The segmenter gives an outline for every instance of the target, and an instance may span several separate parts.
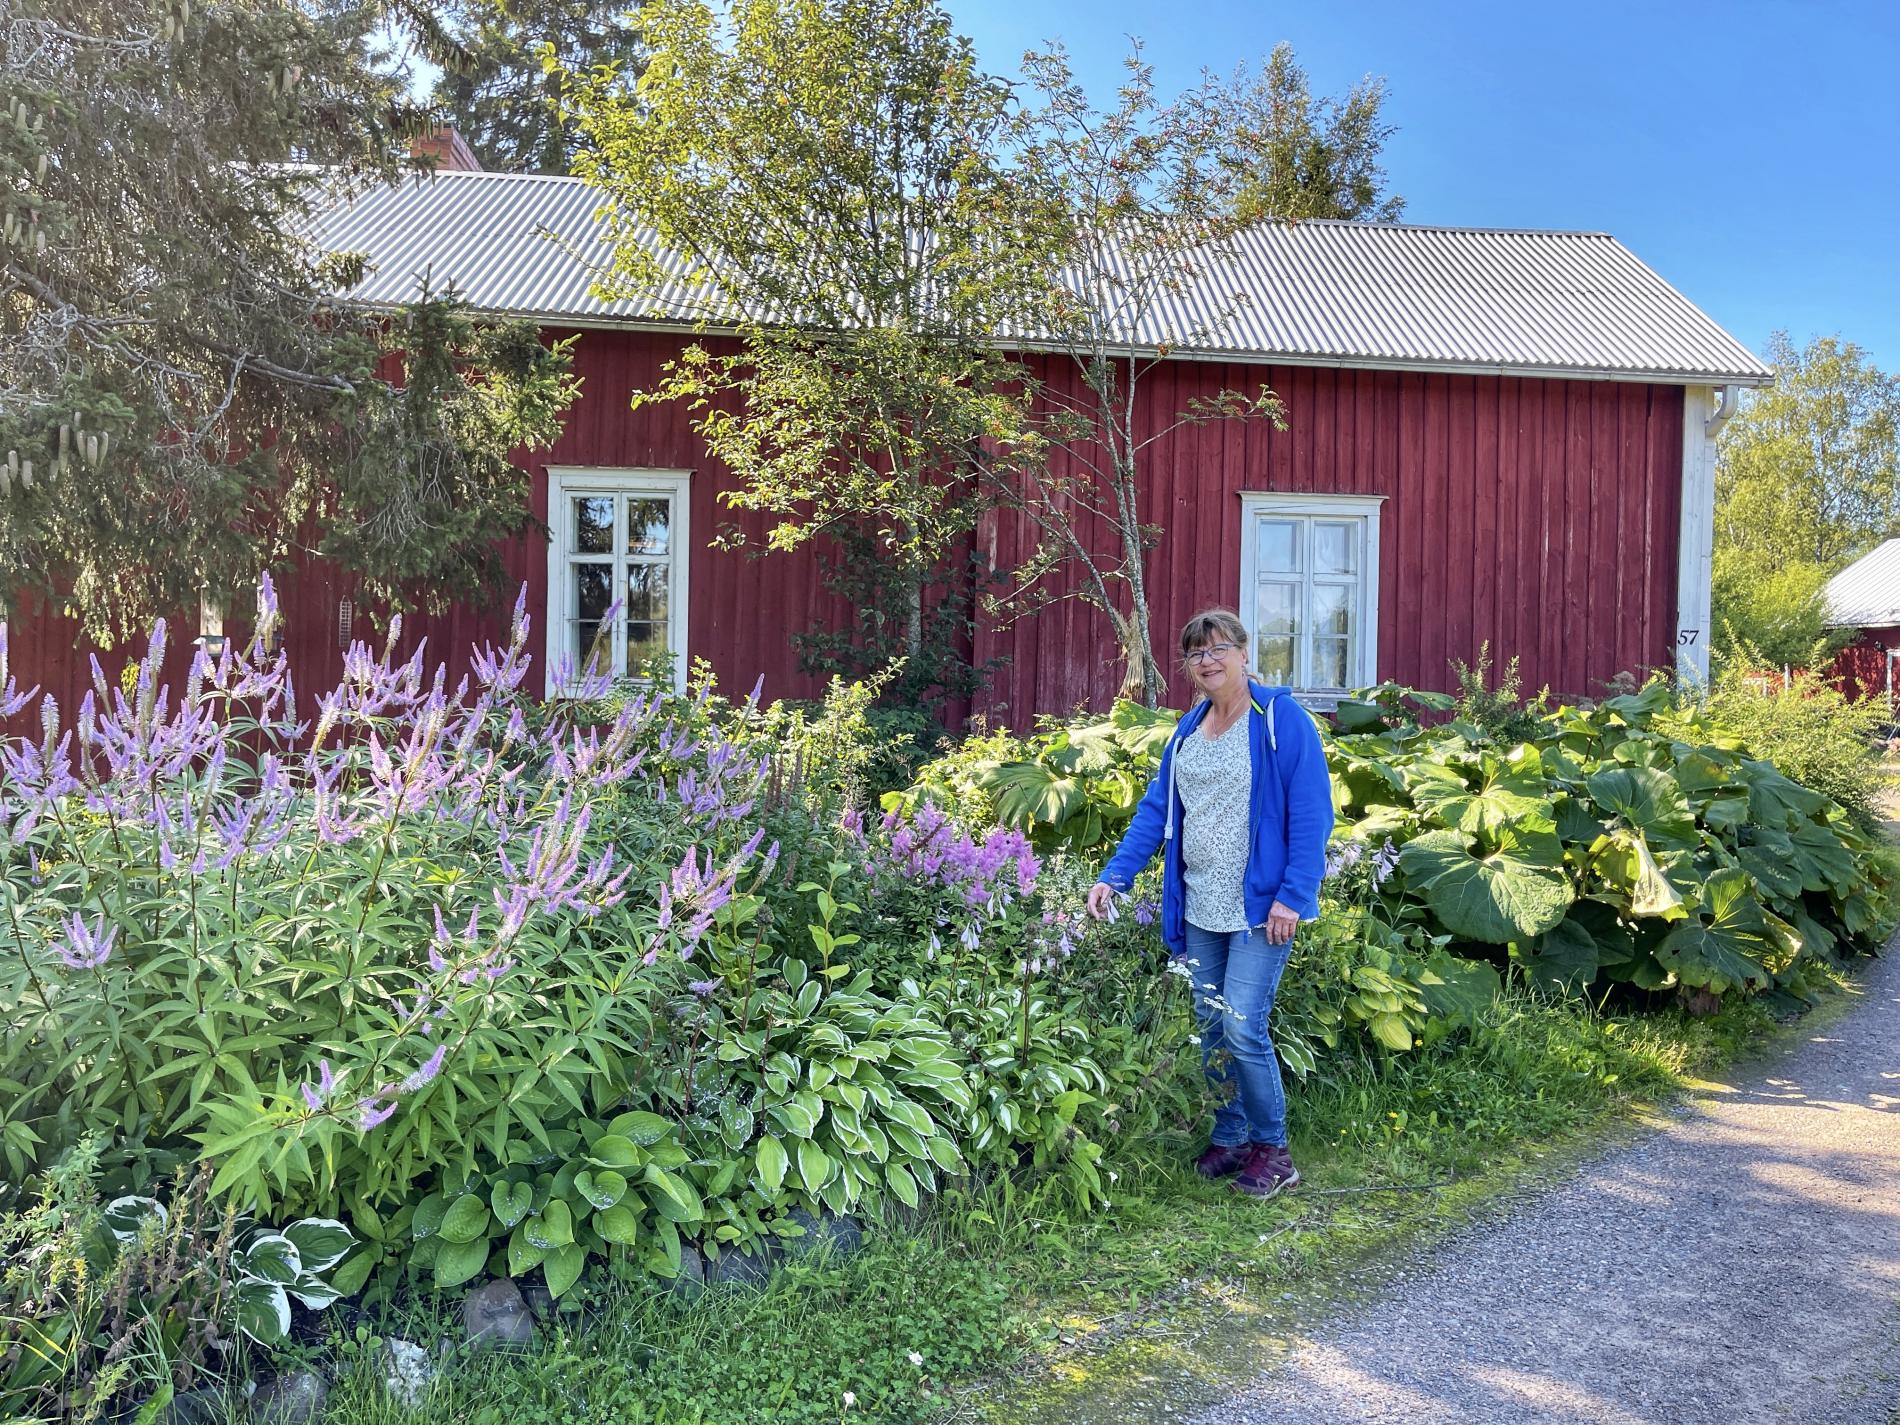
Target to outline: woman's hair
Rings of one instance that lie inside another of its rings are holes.
[[[1247,633],[1239,618],[1233,611],[1223,608],[1211,608],[1200,612],[1189,619],[1182,632],[1180,646],[1183,655],[1198,647],[1217,642],[1229,642],[1244,649],[1248,641]]]

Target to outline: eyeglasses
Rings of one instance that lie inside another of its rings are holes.
[[[1192,665],[1199,665],[1211,660],[1219,660],[1236,651],[1238,645],[1228,642],[1223,642],[1189,651],[1185,656],[1185,661]]]

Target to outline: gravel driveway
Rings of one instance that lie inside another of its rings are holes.
[[[1865,975],[1863,1002],[1774,1061],[1692,1096],[1665,1126],[1487,1226],[1452,1240],[1373,1308],[1295,1345],[1284,1362],[1230,1401],[1193,1417],[1210,1425],[1324,1425],[1328,1422],[1589,1422],[1594,1425],[1900,1424],[1900,948]]]

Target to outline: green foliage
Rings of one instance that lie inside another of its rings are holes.
[[[1776,564],[1771,557],[1755,550],[1728,548],[1715,552],[1712,588],[1713,649],[1719,659],[1757,669],[1775,670],[1785,666],[1821,668],[1852,633],[1830,629],[1824,589],[1831,572],[1827,567],[1803,561]]]
[[[1492,664],[1488,639],[1481,646],[1476,666],[1454,659],[1451,666],[1458,690],[1454,716],[1475,727],[1496,744],[1508,746],[1536,738],[1543,727],[1540,711],[1544,698],[1535,706],[1527,706],[1523,700],[1517,656],[1511,657],[1499,673],[1494,686],[1487,686]],[[1342,723],[1341,731],[1351,730]]]
[[[97,1191],[98,1145],[87,1137],[50,1167],[31,1206],[0,1219],[0,1398],[11,1409],[53,1413],[79,1423],[97,1418],[128,1391],[156,1386],[161,1399],[219,1371],[238,1333],[265,1347],[283,1344],[290,1330],[293,1298],[309,1312],[322,1311],[340,1296],[329,1276],[355,1243],[346,1227],[332,1220],[306,1219],[278,1228],[260,1227],[212,1200],[209,1169],[175,1175],[165,1200],[126,1195],[101,1205]]]
[[[1785,333],[1775,333],[1765,354],[1778,373],[1774,386],[1744,394],[1742,410],[1722,429],[1718,447],[1715,550],[1726,593],[1734,590],[1737,574],[1745,570],[1756,577],[1805,566],[1830,572],[1896,530],[1900,512],[1900,382],[1877,368],[1864,350],[1835,336],[1816,338],[1797,351]],[[1741,611],[1724,603],[1720,610],[1742,627]]]
[[[562,120],[567,73],[614,65],[619,82],[631,84],[638,78],[638,35],[633,12],[618,4],[592,0],[511,0],[458,0],[435,8],[434,18],[454,44],[432,89],[431,100],[487,168],[505,172],[567,174],[576,141]]]
[[[1122,700],[1107,718],[1065,722],[1045,716],[1036,734],[1022,744],[1001,735],[967,744],[949,759],[926,767],[911,791],[885,797],[886,810],[924,800],[941,802],[966,812],[970,793],[980,794],[999,823],[1024,830],[1040,850],[1093,848],[1119,835],[1134,812],[1175,722],[1175,715]]]
[[[1383,954],[1411,954],[1414,984],[1428,968],[1448,981],[1436,947],[1507,966],[1546,986],[1576,992],[1602,979],[1652,991],[1679,985],[1719,993],[1771,989],[1780,997],[1809,997],[1836,956],[1871,946],[1896,887],[1863,822],[1871,775],[1864,715],[1833,694],[1809,688],[1768,709],[1740,702],[1756,719],[1746,743],[1727,726],[1741,689],[1720,692],[1706,710],[1676,699],[1661,681],[1593,707],[1519,708],[1483,684],[1481,661],[1453,721],[1425,728],[1405,711],[1411,698],[1439,708],[1451,701],[1382,687],[1345,704],[1326,742],[1341,830],[1331,869],[1336,874],[1382,846],[1376,920],[1358,933]],[[927,768],[896,805],[943,796],[966,784],[987,793],[999,819],[1032,835],[1041,849],[1092,850],[1118,839],[1155,767],[1173,718],[1119,705],[1115,718],[1049,726],[1008,755]],[[1759,745],[1848,799],[1847,808],[1750,754]],[[1806,727],[1806,743],[1768,724],[1770,712]],[[1397,1047],[1400,1023],[1376,1024],[1374,1036]],[[1416,1008],[1394,988],[1392,1014]],[[1391,969],[1369,961],[1365,979]],[[1337,887],[1326,898],[1340,914]]]
[[[566,1425],[581,1420],[637,1425],[739,1421],[752,1425],[837,1425],[841,1418],[919,1424],[937,1415],[948,1383],[964,1381],[1007,1357],[1018,1337],[1012,1289],[1005,1277],[980,1258],[901,1233],[883,1233],[859,1255],[842,1263],[814,1256],[792,1261],[760,1291],[711,1291],[690,1302],[670,1293],[623,1290],[602,1295],[593,1311],[545,1325],[540,1346],[527,1352],[493,1352],[458,1362],[434,1383],[425,1409],[429,1417],[487,1425]],[[394,1425],[375,1336],[337,1342],[340,1366],[325,1418],[337,1425]],[[429,1320],[394,1328],[423,1340],[437,1327]]]
[[[1387,176],[1380,163],[1385,142],[1396,129],[1384,119],[1386,80],[1369,76],[1359,81],[1341,98],[1313,96],[1307,72],[1296,61],[1290,43],[1276,44],[1257,78],[1240,90],[1242,109],[1234,159],[1244,175],[1235,210],[1242,221],[1326,219],[1397,222],[1403,213],[1404,199],[1387,193]]]
[[[1882,769],[1877,742],[1886,729],[1888,714],[1882,699],[1852,700],[1824,677],[1803,670],[1786,682],[1763,686],[1749,680],[1759,665],[1752,657],[1719,663],[1706,702],[1706,714],[1713,725],[1750,748],[1768,749],[1776,766],[1791,778],[1844,807],[1862,831],[1877,833],[1880,816],[1877,800],[1892,780]]]
[[[506,460],[511,447],[548,444],[573,393],[565,347],[544,348],[531,324],[479,323],[457,298],[424,288],[393,313],[359,310],[338,299],[360,276],[360,260],[322,255],[306,241],[313,213],[343,186],[397,178],[417,115],[375,45],[375,6],[141,0],[127,4],[18,4],[0,18],[0,87],[8,97],[0,142],[0,560],[0,589],[38,591],[80,616],[89,636],[109,643],[142,627],[152,615],[236,595],[265,567],[313,545],[360,577],[371,596],[393,603],[488,588],[495,540],[526,521],[526,474]]]

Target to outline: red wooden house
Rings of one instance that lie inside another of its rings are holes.
[[[1445,688],[1451,660],[1518,656],[1527,687],[1587,694],[1620,672],[1675,666],[1706,673],[1714,433],[1740,387],[1767,383],[1772,373],[1676,290],[1608,235],[1307,222],[1250,229],[1197,295],[1234,311],[1217,341],[1182,346],[1163,325],[1140,339],[1169,345],[1169,356],[1140,389],[1158,426],[1198,395],[1268,382],[1285,403],[1287,430],[1232,423],[1187,428],[1149,448],[1143,517],[1166,532],[1146,571],[1161,662],[1171,667],[1171,632],[1203,605],[1234,605],[1250,627],[1260,672],[1321,702],[1380,678]],[[552,537],[513,540],[505,554],[511,576],[525,582],[550,661],[588,639],[611,601],[622,598],[616,661],[656,648],[709,659],[726,687],[749,688],[762,673],[767,697],[811,695],[817,681],[799,672],[788,635],[839,615],[808,552],[751,557],[710,547],[709,535],[734,515],[715,500],[731,477],[706,456],[681,409],[630,410],[627,400],[688,337],[664,294],[645,308],[602,303],[591,290],[598,195],[576,180],[449,169],[336,204],[317,231],[330,248],[367,253],[369,274],[352,296],[370,305],[407,300],[424,272],[485,310],[534,318],[552,337],[577,333],[576,366],[584,386],[556,446],[530,459],[534,508]],[[1121,675],[1105,619],[1072,599],[1006,628],[980,628],[972,656],[1009,659],[970,711],[1024,725],[1036,713],[1107,704]],[[280,577],[299,685],[326,687],[353,632],[352,588],[332,570],[311,565]],[[14,627],[15,671],[68,698],[85,685],[85,658],[69,622],[49,614]],[[505,631],[510,600],[407,624],[446,656]],[[977,531],[977,547],[1006,569],[1034,544],[1015,516],[995,514]],[[1177,671],[1168,692],[1178,706],[1187,692]],[[1070,379],[1052,356],[1050,379]]]
[[[1885,697],[1890,708],[1900,707],[1895,701],[1896,685],[1900,678],[1900,608],[1900,538],[1889,539],[1833,577],[1824,589],[1830,627],[1853,631],[1854,638],[1837,656],[1828,673],[1850,697]]]

